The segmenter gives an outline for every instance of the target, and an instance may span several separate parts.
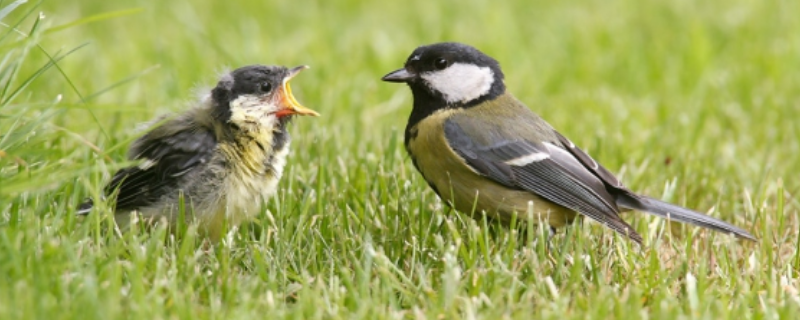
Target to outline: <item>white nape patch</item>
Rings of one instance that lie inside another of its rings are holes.
[[[455,63],[443,70],[427,72],[421,74],[421,78],[425,80],[429,87],[443,95],[445,100],[449,103],[461,102],[464,103],[478,98],[488,93],[493,85],[494,79],[494,72],[488,67],[481,67],[471,64]]]
[[[222,73],[221,71],[219,82],[232,83],[234,82],[234,80],[233,76],[227,67]]]
[[[516,166],[522,167],[534,162],[538,162],[550,158],[550,154],[542,153],[536,152],[538,153],[533,153],[516,158],[505,162],[506,164]]]

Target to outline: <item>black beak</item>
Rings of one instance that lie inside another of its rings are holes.
[[[381,78],[382,80],[388,82],[395,82],[399,83],[403,82],[407,82],[415,78],[416,74],[408,72],[405,68],[401,68],[390,73]]]

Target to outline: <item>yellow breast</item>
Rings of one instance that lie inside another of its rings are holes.
[[[219,148],[228,163],[227,172],[223,173],[224,179],[220,193],[219,200],[215,208],[200,218],[202,224],[211,237],[219,237],[224,225],[235,226],[244,221],[251,220],[259,213],[264,202],[276,192],[278,183],[282,175],[290,147],[288,142],[280,149],[270,153],[271,146],[262,144],[260,148],[254,141],[250,143],[240,144],[220,144]]]

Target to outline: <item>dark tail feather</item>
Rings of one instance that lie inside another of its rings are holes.
[[[82,203],[77,207],[76,211],[76,215],[85,215],[89,214],[93,207],[93,199],[91,198],[86,198],[83,203]]]
[[[667,219],[695,225],[720,232],[733,234],[737,237],[753,241],[758,241],[755,237],[748,232],[740,228],[720,220],[692,210],[645,196],[637,195],[633,197],[626,195],[618,197],[617,202],[619,206],[644,212],[658,216]]]

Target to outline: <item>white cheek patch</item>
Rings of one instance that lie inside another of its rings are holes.
[[[494,72],[488,67],[481,67],[471,64],[455,63],[443,70],[423,73],[421,76],[427,83],[429,87],[442,94],[448,103],[462,102],[463,103],[476,99],[488,93],[490,90],[494,81]]]
[[[230,121],[240,126],[247,125],[256,125],[267,126],[276,121],[277,119],[273,114],[277,109],[274,105],[264,101],[259,97],[252,95],[242,95],[231,101],[230,106],[231,116]]]

